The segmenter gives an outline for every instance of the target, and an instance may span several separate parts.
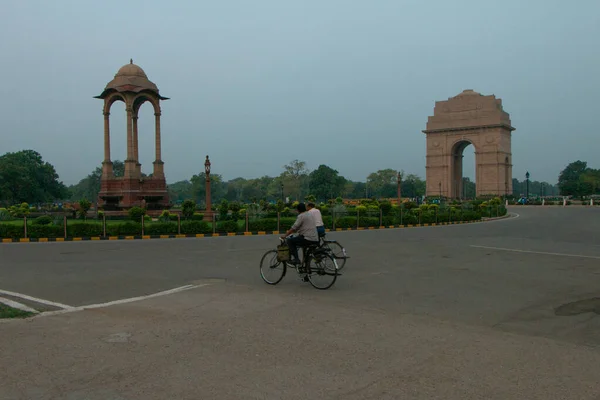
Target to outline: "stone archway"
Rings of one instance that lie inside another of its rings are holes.
[[[511,132],[516,129],[511,126],[510,116],[502,109],[502,101],[493,95],[485,96],[471,90],[465,90],[460,94],[445,101],[435,102],[434,115],[428,118],[427,129],[422,132],[426,134],[426,159],[426,196],[442,196],[452,198],[461,198],[463,182],[462,162],[464,149],[469,145],[473,145],[475,150],[476,176],[476,196],[493,195],[502,196],[512,193],[512,173]]]
[[[169,99],[160,95],[157,86],[148,79],[144,71],[130,60],[130,63],[121,67],[112,81],[108,83],[102,93],[94,98],[104,99],[103,113],[104,117],[104,156],[102,177],[98,203],[102,206],[119,209],[148,204],[150,208],[162,208],[170,205],[164,172],[164,164],[161,158],[161,135],[160,120],[161,114],[160,101]],[[110,114],[111,108],[116,101],[123,101],[127,115],[127,155],[124,161],[125,167],[124,177],[115,177],[113,172],[110,154]],[[154,108],[155,122],[155,160],[153,164],[153,172],[151,177],[142,177],[141,168],[138,152],[138,112],[144,102],[150,102]]]

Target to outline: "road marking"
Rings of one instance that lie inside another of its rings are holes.
[[[4,298],[0,297],[0,303],[2,303],[10,307],[24,311],[35,313],[39,313],[40,312],[23,304]]]
[[[0,290],[0,294],[16,297],[33,301],[39,303],[53,306],[65,309],[73,309],[74,307],[67,305],[38,298],[37,298],[23,294],[14,292],[2,290]]]
[[[470,247],[504,251],[515,252],[527,253],[549,255],[571,257],[587,258],[594,259],[600,259],[600,256],[595,256],[575,254],[548,252],[537,251],[527,250],[515,249],[505,248],[486,246],[474,245],[470,245]]]
[[[107,307],[115,305],[123,304],[147,299],[171,294],[183,291],[197,288],[209,285],[208,282],[207,284],[187,285],[147,295],[123,299],[108,302],[75,307],[72,307],[68,309],[55,311],[41,312],[37,317],[47,316],[67,313],[85,310],[86,309],[91,309]]]

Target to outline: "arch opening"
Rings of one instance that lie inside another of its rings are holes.
[[[136,112],[137,120],[136,144],[137,148],[135,150],[137,162],[140,164],[139,169],[140,175],[144,177],[153,175],[153,166],[155,150],[155,125],[154,108],[151,102],[147,105],[145,101],[139,104]]]
[[[476,196],[476,187],[477,183],[476,170],[476,150],[474,144],[468,140],[461,140],[454,145],[452,149],[452,176],[450,197],[457,199],[474,199]]]
[[[118,95],[111,98],[108,108],[110,113],[109,120],[109,145],[110,149],[111,161],[113,164],[113,174],[115,177],[119,177],[123,176],[124,170],[124,166],[123,162],[127,159],[127,120],[126,101],[120,96]],[[119,162],[115,166],[115,161]]]

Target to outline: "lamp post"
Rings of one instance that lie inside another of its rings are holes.
[[[401,175],[399,171],[397,174],[397,189],[398,205],[400,205],[401,201]]]
[[[530,173],[527,171],[525,175],[526,179],[526,197],[528,200],[529,196],[529,181]]]
[[[286,203],[284,201],[284,186],[283,181],[280,185],[281,193],[281,199],[282,203]]]
[[[441,204],[442,192],[442,184],[443,183],[439,182],[439,196],[440,202]]]
[[[206,208],[203,220],[212,221],[212,211],[211,198],[210,179],[210,175],[211,165],[208,154],[205,160],[205,179],[206,177],[205,188],[206,198],[205,200],[206,204]]]

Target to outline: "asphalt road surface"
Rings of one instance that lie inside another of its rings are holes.
[[[387,230],[336,232],[328,234],[345,245],[351,258],[333,288],[321,292],[300,281],[293,270],[276,286],[265,285],[259,276],[258,263],[263,253],[278,244],[275,236],[225,237],[197,239],[10,244],[0,245],[0,291],[17,293],[73,307],[91,305],[147,295],[187,285],[199,285],[189,290],[128,303],[0,323],[0,399],[345,399],[600,399],[600,209],[586,207],[513,207],[519,217],[479,224]],[[24,299],[28,305],[44,306]]]

